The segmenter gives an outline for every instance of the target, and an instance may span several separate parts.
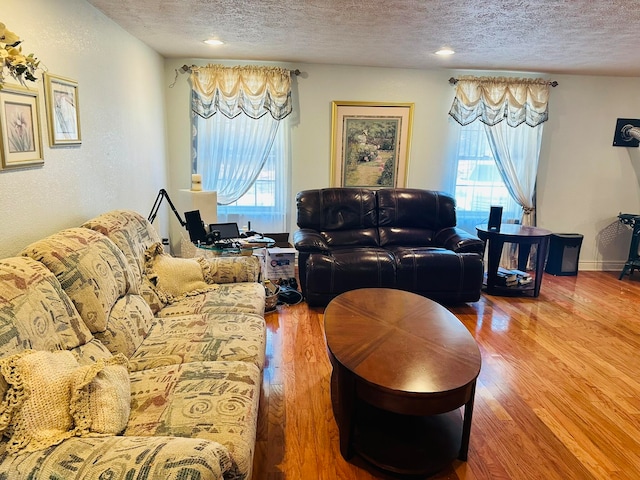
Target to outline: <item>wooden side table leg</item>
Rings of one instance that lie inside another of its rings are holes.
[[[522,271],[526,271],[531,249],[531,244],[526,243],[519,243],[518,246],[518,253],[517,268]]]
[[[339,430],[340,448],[341,454],[345,460],[349,460],[353,455],[352,440],[355,424],[355,406],[356,402],[355,381],[352,374],[346,370],[330,355],[333,365],[333,369],[331,379],[331,391],[332,405],[335,419]]]
[[[458,460],[466,461],[468,456],[468,451],[469,445],[474,403],[476,385],[476,381],[474,381],[472,387],[469,401],[465,404],[464,411],[463,427],[460,451],[459,450]]]
[[[549,237],[543,237],[538,244],[535,276],[534,293],[534,297],[538,297],[539,295],[542,279],[544,272],[544,266],[546,259],[549,242]]]
[[[490,292],[497,284],[497,274],[503,247],[504,241],[494,237],[487,240],[488,245],[487,272],[487,291]]]

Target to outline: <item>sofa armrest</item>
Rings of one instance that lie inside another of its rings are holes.
[[[293,238],[295,247],[298,251],[307,253],[320,252],[328,252],[330,249],[318,231],[311,229],[301,229],[293,233],[294,234]]]
[[[261,268],[259,257],[252,255],[238,255],[240,256],[219,257],[205,258],[211,267],[212,281],[217,284],[230,283],[258,282],[260,278]]]
[[[172,437],[108,436],[104,437],[73,437],[51,448],[30,453],[11,455],[5,453],[0,456],[0,478],[29,478],[35,480],[39,479],[62,478],[69,480],[84,480],[100,478],[158,478],[176,480],[186,478],[198,478],[202,480],[221,480],[225,478],[234,478],[236,468],[231,459],[227,448],[220,444],[212,441],[192,438]]]
[[[434,243],[457,253],[473,253],[484,254],[484,242],[475,236],[458,227],[448,227],[437,232],[434,238]]]
[[[258,282],[260,279],[261,268],[259,258],[250,255],[230,256],[217,256],[209,253],[209,251],[198,248],[189,240],[184,235],[181,241],[181,252],[180,256],[183,258],[190,258],[205,257],[210,264],[213,275],[212,281],[219,284],[226,283],[249,282]]]

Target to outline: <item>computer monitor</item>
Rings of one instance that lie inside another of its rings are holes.
[[[204,227],[200,214],[199,210],[185,212],[186,227],[189,233],[190,239],[193,243],[201,242],[203,243],[205,242],[207,233]]]

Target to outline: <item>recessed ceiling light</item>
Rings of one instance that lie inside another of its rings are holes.
[[[220,45],[224,44],[224,42],[220,40],[216,39],[208,39],[203,42],[209,45]]]
[[[447,56],[452,55],[456,52],[452,49],[447,47],[445,47],[435,52],[436,55]]]

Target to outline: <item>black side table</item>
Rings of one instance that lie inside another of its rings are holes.
[[[638,248],[640,241],[640,215],[619,213],[618,217],[621,223],[631,226],[633,231],[628,258],[619,277],[620,281],[627,272],[631,275],[635,269],[640,269],[640,256],[638,252]]]
[[[551,231],[537,227],[525,226],[517,224],[502,224],[499,231],[489,229],[487,225],[480,225],[476,226],[478,237],[485,242],[485,248],[488,248],[488,257],[486,290],[488,294],[507,295],[526,293],[532,293],[534,297],[538,297],[542,280]],[[504,243],[514,243],[518,245],[518,269],[525,271],[532,244],[537,246],[537,255],[534,280],[532,284],[524,285],[508,286],[498,285],[497,273]]]

